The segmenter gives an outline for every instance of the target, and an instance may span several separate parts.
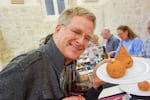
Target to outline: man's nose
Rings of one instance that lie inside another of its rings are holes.
[[[82,34],[79,38],[78,36],[77,42],[78,40],[78,43],[83,44],[85,43],[85,39],[83,35]]]

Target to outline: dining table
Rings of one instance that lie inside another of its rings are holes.
[[[101,93],[99,94],[98,99],[99,100],[150,100],[150,96],[143,96],[131,94],[124,91],[120,89],[119,85],[118,84],[114,84],[106,83],[104,86],[104,87]]]
[[[125,91],[121,89],[120,90],[120,85],[118,84],[107,83],[103,85],[103,89],[101,93],[99,94],[98,99],[99,100],[150,100],[150,95],[148,96],[135,95],[133,94],[128,93]],[[86,70],[78,72],[82,75],[85,74],[93,73],[92,72],[93,70],[92,69],[90,70]]]
[[[138,91],[134,88],[136,87],[132,87],[129,85],[129,87],[127,86],[125,86],[126,87],[122,89],[122,87],[125,84],[130,84],[134,83],[133,85],[135,86],[135,81],[137,84],[137,81],[149,79],[150,81],[150,59],[141,58],[137,57],[132,57],[134,61],[134,67],[130,68],[127,76],[127,78],[129,74],[130,75],[129,79],[126,79],[131,83],[127,83],[129,82],[122,80],[124,81],[119,81],[116,78],[115,80],[113,79],[115,83],[111,83],[111,80],[107,80],[106,84],[103,85],[103,89],[101,93],[99,94],[98,99],[99,100],[150,100],[150,89],[147,91],[146,92],[142,91],[139,92],[139,89],[138,92],[140,93],[135,93]],[[81,64],[80,68],[77,68],[80,74],[87,74],[92,72],[95,65],[101,61],[103,59],[99,58],[94,60],[95,62],[96,63],[91,63],[91,59],[89,59],[88,56],[86,60],[80,59]],[[103,76],[99,78],[101,78],[103,77],[105,82],[105,80],[107,75],[104,75],[107,73],[101,73],[100,71],[100,76]],[[140,76],[142,76],[143,73],[143,77]],[[120,84],[117,83],[120,82]],[[132,92],[129,91],[133,90],[132,91]],[[127,88],[129,89],[124,89]],[[139,75],[140,73],[141,75]],[[117,81],[115,81],[116,79]],[[101,67],[102,69],[102,66]]]

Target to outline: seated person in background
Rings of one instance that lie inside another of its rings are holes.
[[[96,46],[100,45],[99,44],[99,39],[98,35],[94,34],[93,33],[91,40],[92,43]]]
[[[125,45],[124,46],[130,55],[135,56],[139,55],[140,51],[141,53],[142,47],[142,41],[129,27],[125,25],[120,25],[117,29],[118,36],[121,38],[121,42],[120,42],[118,47],[116,51],[112,51],[107,54],[110,56],[110,57],[114,55],[115,54],[116,55],[117,54],[119,50],[121,45]]]
[[[147,24],[148,34],[149,32],[149,37],[144,41],[142,50],[140,54],[140,56],[144,57],[145,58],[150,58],[150,19],[149,19]]]
[[[101,32],[100,35],[104,38],[102,39],[106,39],[106,53],[108,53],[112,51],[115,51],[117,48],[119,44],[120,40],[112,34],[111,33],[110,29],[108,27],[104,27]],[[103,88],[107,88],[115,85],[117,84],[113,84],[107,83],[103,85]],[[113,55],[110,57],[112,58],[115,56]]]
[[[111,33],[110,29],[108,27],[104,27],[101,32],[101,36],[104,37],[102,38],[107,40],[106,43],[106,52],[108,53],[112,51],[115,51],[117,48],[119,44],[120,40],[117,38],[112,34]]]
[[[53,32],[52,34],[48,34],[45,38],[44,44],[48,44],[47,43],[51,38],[53,36]]]
[[[47,43],[51,38],[53,36],[53,32],[52,34],[48,34],[47,36],[40,39],[40,45],[39,43],[40,47],[42,45],[48,44]]]
[[[87,52],[89,53],[90,58],[92,58],[98,55],[98,50],[99,42],[99,38],[97,34],[93,34],[91,38],[91,40],[88,44]],[[94,54],[91,54],[92,53]]]
[[[88,44],[88,47],[97,46],[99,45],[99,39],[98,35],[94,34],[93,34],[91,38],[91,40]]]

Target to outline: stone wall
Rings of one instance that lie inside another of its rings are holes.
[[[44,11],[42,3],[38,0],[37,1],[33,0],[28,0],[23,4],[12,4],[9,2],[2,0],[0,0],[0,2],[6,2],[2,4],[0,4],[0,32],[1,30],[0,37],[0,64],[1,66],[5,66],[9,60],[13,58],[13,57],[30,50],[39,46],[39,40],[43,37],[52,32],[53,30],[52,28],[54,27],[55,21],[54,22],[50,20],[46,20],[45,11]]]
[[[50,33],[54,31],[54,28],[56,23],[56,19],[47,19],[41,0],[25,0],[24,4],[12,4],[11,5],[10,0],[0,0],[0,31],[1,31],[0,36],[0,66],[5,66],[9,60],[13,58],[13,57],[30,50],[38,47],[40,39]],[[128,25],[143,39],[144,39],[148,36],[146,28],[146,22],[150,15],[149,10],[150,12],[150,5],[149,0],[93,0],[96,2],[84,2],[87,0],[68,0],[68,7],[78,5],[87,8],[96,14],[97,18],[97,25],[94,33],[99,34],[102,27],[107,26],[112,30],[112,33],[116,34],[116,29],[120,24],[124,24]],[[100,42],[104,44],[104,41],[100,36]]]
[[[85,0],[81,0],[79,3],[79,5],[83,6],[91,10],[96,14],[97,18],[97,26],[94,33],[99,34],[102,27],[106,26],[110,28],[113,34],[116,34],[116,28],[120,25],[127,25],[131,27],[142,39],[144,39],[148,36],[147,32],[146,23],[150,16],[149,9],[150,11],[150,5],[149,0],[95,0],[98,2],[80,2],[83,1],[87,1]],[[100,40],[101,38],[103,43],[103,40],[100,36]]]

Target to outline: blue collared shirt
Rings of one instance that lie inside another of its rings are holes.
[[[120,41],[122,42],[120,42],[118,47],[116,51],[115,50],[115,54],[117,54],[121,46],[121,45],[125,45],[124,46],[130,55],[135,56],[139,55],[140,51],[141,52],[143,45],[142,47],[143,43],[142,40],[139,38],[133,38],[135,39],[126,40],[128,41],[122,40]]]
[[[144,41],[142,50],[140,54],[140,56],[142,56],[146,58],[150,58],[150,35],[149,38],[148,38]]]

